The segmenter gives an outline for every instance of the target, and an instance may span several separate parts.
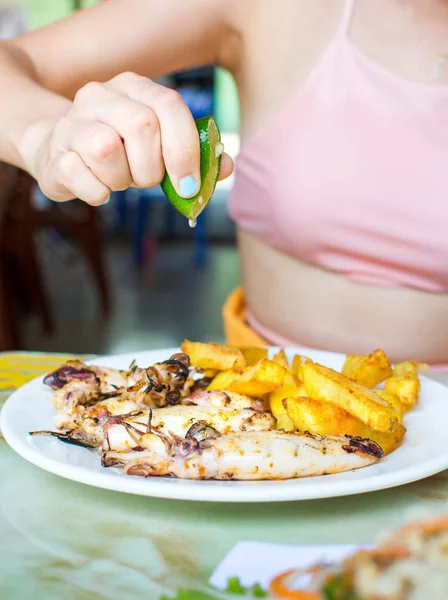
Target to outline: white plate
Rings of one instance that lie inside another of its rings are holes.
[[[52,402],[52,392],[42,384],[42,377],[30,382],[14,393],[5,404],[1,416],[1,427],[3,435],[14,450],[31,463],[60,476],[93,486],[129,493],[157,497],[188,500],[226,502],[266,502],[314,499],[350,495],[393,487],[422,479],[448,468],[448,447],[446,435],[446,424],[448,420],[448,387],[422,377],[421,401],[418,407],[406,416],[405,422],[408,432],[402,446],[377,464],[354,471],[324,476],[284,481],[241,482],[235,481],[190,481],[171,478],[144,478],[128,476],[114,470],[101,467],[98,456],[89,450],[69,445],[52,438],[28,436],[29,431],[44,429],[54,429],[53,420],[55,412]],[[96,359],[95,364],[126,369],[134,357],[141,367],[164,360],[177,350],[168,349]],[[335,369],[341,369],[344,357],[338,354],[306,350],[305,354],[314,360]],[[291,356],[298,350],[288,349],[287,355]]]

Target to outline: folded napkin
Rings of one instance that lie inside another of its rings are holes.
[[[242,585],[248,587],[257,583],[266,589],[272,578],[280,573],[293,568],[303,568],[319,562],[338,562],[357,551],[360,547],[356,545],[330,545],[300,546],[281,544],[265,543],[250,541],[243,541],[234,546],[219,565],[210,579],[210,583],[221,590],[225,588],[230,577],[238,577]]]

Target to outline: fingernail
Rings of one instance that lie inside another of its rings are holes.
[[[180,195],[187,198],[195,195],[199,190],[199,186],[197,181],[194,177],[189,175],[184,177],[179,180],[179,191]]]
[[[109,203],[111,198],[110,194],[107,199],[103,202],[103,205],[105,205]]]

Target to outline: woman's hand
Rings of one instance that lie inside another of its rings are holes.
[[[100,205],[107,201],[111,191],[125,189],[131,186],[144,188],[156,186],[162,181],[166,169],[179,195],[186,197],[194,196],[200,188],[200,161],[198,134],[193,117],[179,93],[133,73],[123,73],[105,83],[89,83],[78,91],[70,109],[64,117],[50,125],[33,159],[34,165],[33,172],[43,192],[54,201],[65,201],[76,197],[92,205]],[[225,153],[222,158],[220,180],[228,177],[233,171],[233,160]]]

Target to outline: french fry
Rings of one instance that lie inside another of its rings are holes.
[[[209,385],[207,389],[210,390],[227,390],[232,382],[233,382],[238,375],[237,371],[228,370],[226,371],[222,371],[217,374],[213,379]]]
[[[282,429],[289,432],[294,431],[295,428],[293,423],[287,413],[282,403],[284,400],[277,400],[274,402],[270,402],[271,411],[277,421],[277,429]]]
[[[368,388],[374,388],[392,375],[392,368],[388,358],[383,350],[379,349],[368,355],[348,355],[342,369],[342,374],[360,384]]]
[[[395,409],[373,391],[360,385],[343,375],[331,369],[309,361],[301,366],[303,380],[308,397],[323,401],[338,406],[368,425],[374,430],[386,432],[393,431],[398,422]]]
[[[362,423],[344,410],[334,405],[318,400],[307,398],[293,398],[291,397],[284,400],[284,409],[298,431],[308,431],[312,433],[317,433],[321,435],[340,435],[345,433],[351,434],[354,422]]]
[[[289,369],[289,365],[284,349],[282,349],[277,353],[275,354],[272,360],[286,369]]]
[[[371,439],[380,445],[386,456],[398,448],[402,443],[406,433],[406,428],[402,424],[398,424],[395,430],[389,433],[374,431],[366,426],[366,430],[361,430],[360,437]]]
[[[281,385],[287,372],[285,368],[270,360],[266,359],[262,359],[254,365],[247,367],[240,373],[232,371],[218,374],[208,387],[209,390],[226,390],[253,397],[259,397],[269,393]]]
[[[241,370],[247,365],[241,350],[218,345],[213,343],[208,344],[197,342],[193,342],[186,340],[181,346],[182,351],[190,357],[191,364],[202,369],[214,369],[220,371],[224,371],[230,369]]]
[[[385,381],[385,391],[392,394],[396,395],[404,406],[407,411],[417,404],[420,392],[420,383],[418,378],[408,377],[409,376],[401,377],[397,377],[393,376]]]
[[[418,403],[420,392],[420,383],[418,375],[419,369],[428,367],[425,365],[421,365],[414,361],[405,361],[394,366],[392,377],[386,380],[384,388],[387,392],[394,394],[398,397],[404,406],[404,410],[408,410]]]
[[[372,440],[378,443],[386,454],[395,450],[402,441],[406,431],[402,425],[397,423],[393,432],[383,432],[375,431],[340,407],[321,401],[308,398],[287,398],[284,402],[286,411],[296,430],[328,436],[341,436],[345,435],[358,436]]]
[[[418,378],[419,369],[420,367],[419,363],[412,361],[403,361],[405,362],[399,363],[394,366],[392,375],[396,377],[411,377]]]
[[[300,396],[304,389],[303,385],[293,373],[289,371],[285,376],[282,385],[269,394],[269,401],[271,412],[277,420],[277,428],[287,431],[293,431],[294,427],[292,422],[288,416],[285,408],[283,404],[284,399],[290,396]]]
[[[291,396],[306,396],[306,392],[304,384],[290,371],[287,371],[285,375],[281,386],[276,388],[270,395],[270,399],[272,398],[276,399],[277,398],[284,399]]]
[[[216,369],[205,369],[204,372],[204,377],[207,378],[213,378],[220,372]]]
[[[382,389],[375,391],[380,397],[394,407],[397,415],[398,422],[401,423],[403,422],[403,417],[405,412],[405,408],[399,397],[395,394]]]
[[[267,358],[268,354],[267,348],[262,347],[250,346],[227,346],[233,348],[240,350],[244,357],[246,362],[246,366],[250,366],[256,363],[263,358]]]
[[[301,365],[307,362],[312,362],[310,359],[304,356],[297,354],[295,355],[294,355],[292,363],[291,370],[299,379],[302,379],[301,372]]]

